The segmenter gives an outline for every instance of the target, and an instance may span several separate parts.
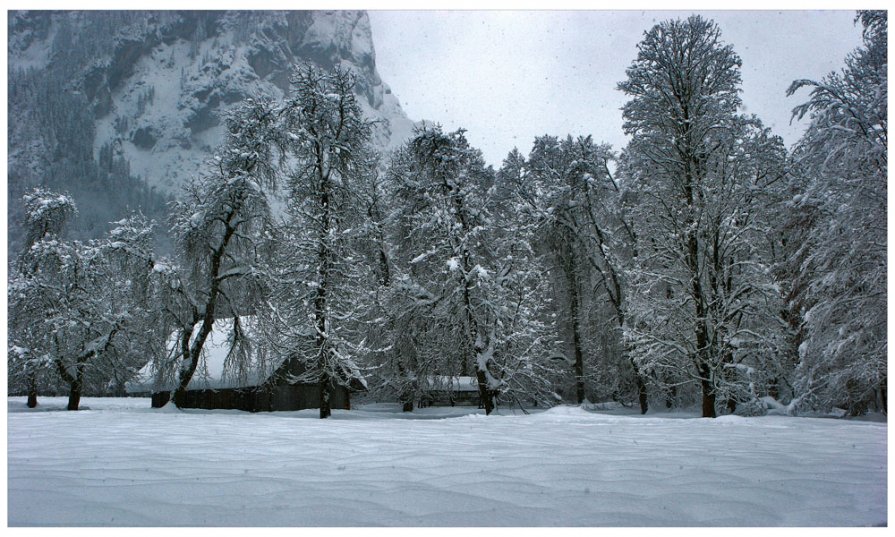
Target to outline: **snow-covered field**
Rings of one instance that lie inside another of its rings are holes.
[[[528,415],[504,410],[488,418],[471,408],[423,409],[406,416],[393,405],[368,405],[352,411],[334,411],[333,420],[317,420],[315,411],[255,414],[232,411],[151,410],[147,399],[83,399],[87,411],[64,412],[64,398],[43,398],[37,410],[26,409],[23,398],[8,398],[8,525],[13,526],[51,525],[76,526],[852,526],[881,525],[887,522],[887,424],[879,422],[784,417],[693,419],[687,414],[661,414],[643,417],[627,411],[593,412],[576,407],[561,407]]]

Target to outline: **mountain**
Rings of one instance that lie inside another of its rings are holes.
[[[328,69],[336,65],[351,69],[358,79],[356,90],[368,119],[374,120],[374,142],[383,151],[397,146],[411,134],[413,125],[376,71],[374,45],[366,12],[350,11],[226,12],[142,12],[138,11],[14,12],[9,13],[9,150],[8,173],[10,252],[18,245],[21,194],[38,184],[73,194],[81,210],[73,233],[82,239],[104,232],[108,223],[135,208],[156,219],[163,219],[167,202],[189,178],[197,175],[223,139],[223,117],[230,105],[259,94],[278,99],[288,92],[292,65],[310,61]]]

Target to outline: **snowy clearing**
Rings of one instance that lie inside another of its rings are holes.
[[[26,409],[24,398],[8,398],[8,525],[13,526],[59,525],[68,526],[853,526],[884,525],[887,521],[887,424],[878,422],[784,417],[692,419],[690,414],[635,415],[626,410],[593,413],[577,407],[561,407],[528,415],[501,410],[501,415],[486,417],[475,408],[427,408],[403,415],[395,405],[367,405],[352,411],[334,411],[332,420],[317,420],[317,410],[252,414],[235,411],[149,409],[149,399],[83,399],[84,412],[64,412],[65,398],[42,398],[37,410]]]

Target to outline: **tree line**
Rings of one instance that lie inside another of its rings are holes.
[[[400,401],[408,411],[432,388],[431,378],[474,377],[486,414],[501,404],[527,405],[612,400],[641,408],[699,405],[706,418],[722,413],[761,414],[774,404],[789,412],[840,407],[855,415],[886,407],[886,199],[887,153],[886,12],[858,12],[865,43],[845,59],[845,68],[818,81],[795,80],[788,94],[808,86],[812,93],[793,115],[811,119],[808,129],[791,152],[757,117],[740,113],[740,60],[714,23],[699,16],[659,23],[646,34],[618,89],[630,97],[622,111],[630,142],[620,153],[588,136],[538,137],[527,157],[514,149],[495,171],[460,130],[446,133],[439,125],[422,125],[408,142],[388,156],[378,154],[353,90],[355,78],[348,70],[296,66],[290,95],[278,102],[256,97],[237,106],[227,118],[227,137],[214,160],[171,206],[170,231],[176,254],[160,258],[152,249],[153,224],[139,215],[117,222],[107,237],[84,242],[64,239],[65,225],[77,211],[71,197],[41,188],[24,195],[26,244],[12,266],[9,289],[11,390],[29,391],[29,406],[39,392],[63,384],[70,392],[69,409],[77,409],[80,395],[120,388],[148,361],[177,404],[189,387],[216,319],[234,318],[230,367],[255,367],[250,349],[262,346],[270,359],[297,357],[307,366],[303,380],[321,385],[320,418],[329,416],[332,387],[364,375],[374,397]],[[246,330],[239,320],[252,316],[255,329]]]

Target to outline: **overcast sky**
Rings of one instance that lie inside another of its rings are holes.
[[[470,142],[482,150],[488,163],[498,166],[514,145],[527,155],[535,135],[592,134],[596,141],[611,143],[616,150],[625,145],[620,108],[627,99],[616,87],[635,58],[644,31],[665,19],[688,16],[691,12],[621,11],[369,11],[379,72],[411,119],[439,121],[446,129],[467,128]],[[794,78],[818,78],[842,67],[845,55],[861,44],[860,27],[853,24],[855,11],[702,11],[702,15],[719,23],[724,41],[731,44],[742,59],[743,99],[746,111],[757,115],[790,145],[796,141],[805,125],[789,124],[791,109],[807,98],[806,89],[787,99],[785,91]]]

